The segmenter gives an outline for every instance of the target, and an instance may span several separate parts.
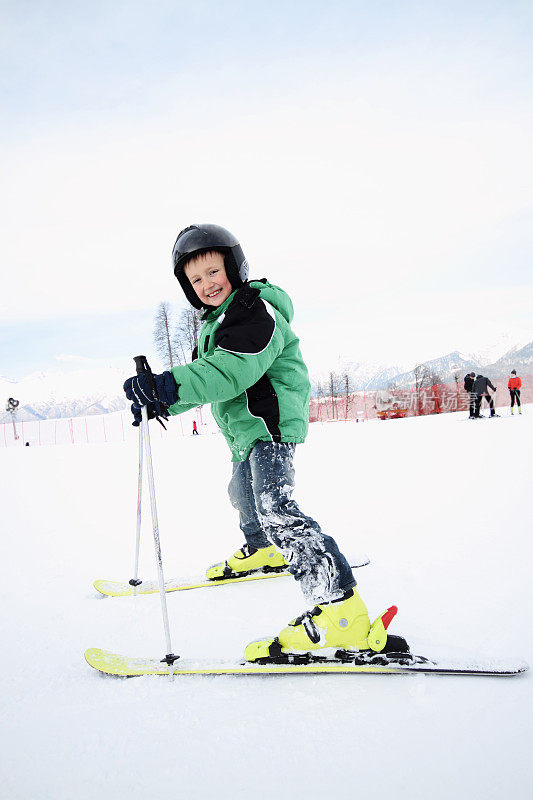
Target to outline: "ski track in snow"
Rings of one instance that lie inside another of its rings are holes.
[[[367,794],[379,799],[526,798],[531,788],[532,677],[492,678],[428,676],[331,676],[150,678],[118,679],[102,676],[84,663],[83,650],[92,646],[142,658],[162,657],[165,648],[159,595],[102,599],[91,586],[94,579],[127,580],[133,573],[137,482],[136,443],[0,449],[3,559],[1,796],[9,800],[87,800],[103,795],[133,800],[169,793],[189,798],[316,798]],[[368,553],[373,563],[355,573],[372,619],[394,602],[400,610],[390,630],[405,635],[415,653],[453,658],[523,658],[533,665],[533,636],[531,626],[531,443],[533,406],[525,406],[523,416],[463,424],[464,413],[383,422],[312,425],[307,443],[296,448],[296,500],[347,553]],[[225,493],[232,469],[222,437],[152,438],[164,576],[193,575],[228,556],[242,544],[236,516]],[[307,607],[295,582],[285,579],[166,594],[174,652],[190,659],[235,658],[248,641],[277,632]],[[141,547],[141,578],[156,578],[148,499],[146,495]]]

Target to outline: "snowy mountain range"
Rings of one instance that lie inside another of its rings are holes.
[[[0,376],[0,422],[8,422],[11,418],[4,405],[9,397],[19,400],[17,419],[23,421],[67,417],[95,415],[124,409],[129,405],[122,391],[123,381],[132,374],[114,367],[102,367],[71,372],[36,372],[16,382]],[[512,368],[523,374],[533,373],[533,341],[524,346],[516,345],[492,362],[487,361],[487,354],[464,354],[456,351],[423,363],[444,381],[452,381],[457,373],[461,379],[468,371],[481,371],[491,378],[504,377]],[[339,361],[330,368],[337,376],[349,375],[352,389],[371,390],[388,387],[392,384],[399,386],[414,383],[413,365],[386,364],[377,362]],[[321,376],[313,376],[313,389],[316,394],[318,380],[327,391],[329,371],[325,371]]]
[[[456,374],[461,380],[467,372],[474,371],[495,379],[507,376],[513,368],[519,373],[526,374],[533,372],[533,341],[523,346],[515,346],[495,361],[491,363],[486,361],[482,356],[474,354],[466,355],[455,351],[439,358],[427,361],[421,365],[429,370],[443,382],[448,382],[455,379]],[[415,377],[412,369],[395,375],[390,381],[398,386],[408,385],[414,383]],[[382,382],[379,386],[375,381],[371,388],[384,388],[388,385]]]
[[[41,372],[33,373],[17,382],[0,376],[0,399],[1,403],[0,422],[10,421],[11,417],[5,409],[5,403],[9,397],[13,397],[19,401],[16,417],[20,421],[40,420],[44,419],[95,415],[120,410],[127,407],[128,403],[122,391],[122,385],[129,375],[113,366],[87,370],[81,370],[65,373],[57,371],[47,373]]]
[[[480,372],[494,379],[507,376],[512,368],[523,374],[533,373],[533,342],[523,345],[515,345],[497,359],[491,358],[495,350],[487,350],[482,353],[463,354],[457,350],[437,358],[419,364],[439,377],[442,382],[452,381],[457,374],[461,380],[465,374],[471,371]],[[339,359],[329,370],[313,377],[313,395],[318,393],[318,383],[327,395],[331,371],[341,380],[348,374],[352,390],[373,390],[387,388],[393,385],[402,386],[414,383],[414,364],[394,365],[376,362],[353,362]]]

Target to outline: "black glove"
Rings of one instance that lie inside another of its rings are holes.
[[[138,426],[142,418],[141,406],[146,406],[148,419],[158,418],[169,419],[168,407],[178,401],[178,387],[171,372],[165,371],[160,376],[147,373],[142,373],[126,380],[123,387],[127,398],[132,401],[131,411],[134,417],[133,426]]]
[[[167,420],[169,416],[166,406],[159,404],[159,413],[156,411],[155,404],[147,405],[147,419],[150,420],[155,418],[162,424],[162,419]],[[135,403],[131,404],[131,411],[135,420],[131,423],[134,427],[138,427],[142,420],[142,415],[141,406]]]

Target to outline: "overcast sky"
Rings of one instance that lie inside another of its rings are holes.
[[[337,358],[407,364],[459,350],[471,351],[533,339],[532,309],[532,2],[327,2],[302,1],[82,2],[19,0],[0,3],[2,37],[1,202],[0,374],[14,379],[36,370],[82,363],[123,363],[139,352],[152,353],[152,320],[159,301],[185,305],[170,266],[170,252],[178,231],[193,222],[214,222],[229,228],[240,240],[255,277],[267,277],[290,292],[297,310],[294,325],[312,371]]]

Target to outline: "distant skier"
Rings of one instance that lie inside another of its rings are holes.
[[[192,434],[195,435],[199,435],[197,428],[197,425],[196,420],[193,420],[193,427]]]
[[[473,391],[476,397],[475,418],[480,418],[481,403],[484,397],[490,408],[490,416],[493,417],[497,416],[495,410],[492,396],[489,394],[488,387],[494,392],[496,391],[496,387],[494,387],[489,378],[483,376],[478,373],[473,385]]]
[[[514,414],[514,405],[516,401],[518,409],[519,414],[521,414],[521,406],[520,395],[522,383],[520,377],[517,376],[516,370],[512,370],[510,376],[508,383],[508,387],[510,392],[511,406],[511,414]]]
[[[204,403],[211,403],[212,412],[232,452],[233,472],[229,488],[230,502],[237,509],[246,543],[226,561],[207,570],[207,577],[213,580],[243,576],[256,571],[273,571],[288,568],[300,585],[306,599],[313,608],[292,621],[276,638],[247,646],[245,654],[249,661],[268,656],[273,644],[284,653],[295,651],[323,652],[326,647],[358,650],[381,649],[387,635],[379,635],[379,647],[371,637],[368,612],[357,592],[353,572],[332,537],[324,534],[316,521],[302,512],[293,499],[295,445],[305,441],[308,428],[310,389],[309,375],[299,349],[299,340],[290,327],[294,310],[288,294],[265,279],[248,281],[248,265],[238,240],[228,231],[214,224],[193,225],[180,232],[173,249],[174,274],[192,307],[204,310],[197,360],[154,377],[158,395],[170,414],[179,414]],[[141,406],[146,404],[149,418],[156,413],[146,374],[131,378],[123,385],[137,423],[141,418]]]
[[[476,398],[477,397],[473,389],[474,382],[475,378],[475,372],[469,372],[464,378],[464,390],[468,393],[469,397],[469,418],[474,420],[475,416]]]

